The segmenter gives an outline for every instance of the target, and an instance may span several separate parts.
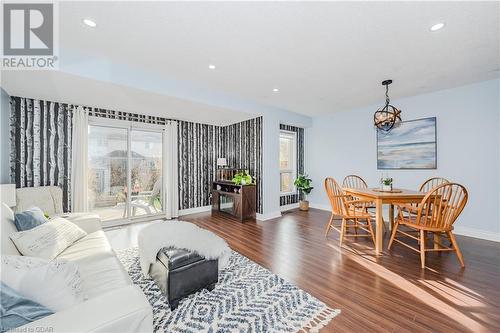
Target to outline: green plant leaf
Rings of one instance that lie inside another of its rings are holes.
[[[246,185],[254,184],[255,182],[254,178],[249,174],[247,170],[240,172],[235,174],[232,180],[235,184],[236,185],[241,185],[242,181],[243,180],[244,180]]]
[[[294,184],[299,191],[304,194],[307,195],[311,192],[314,187],[311,186],[312,180],[307,176],[309,175],[300,175],[295,179]]]

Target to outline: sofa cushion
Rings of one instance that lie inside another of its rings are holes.
[[[1,254],[10,255],[21,255],[17,249],[15,245],[10,238],[10,235],[17,232],[14,222],[14,214],[10,208],[2,202],[0,225],[1,229],[0,233],[1,237],[0,245],[1,243]]]
[[[103,258],[114,257],[115,254],[103,230],[101,230],[88,234],[87,235],[74,243],[58,255],[58,258],[63,258],[68,260],[77,262],[79,264],[89,261],[94,261]]]
[[[80,227],[80,228],[88,233],[92,233],[102,229],[101,220],[99,215],[90,213],[66,213],[61,216],[72,222]]]
[[[133,284],[127,273],[117,258],[106,237],[104,231],[100,230],[89,234],[75,243],[60,254],[57,258],[63,258],[74,262],[78,265],[80,274],[82,278],[85,293],[90,299],[112,290]]]
[[[84,290],[89,299],[93,298],[116,289],[131,285],[132,283],[127,273],[119,261],[116,257],[108,257],[110,258],[101,259],[93,262],[89,261],[79,265],[79,270],[81,274],[83,283]]]
[[[29,187],[16,189],[16,198],[17,202],[16,207],[16,212],[24,211],[34,206],[39,207],[42,211],[50,216],[63,213],[62,202],[62,189],[56,186],[43,186],[39,187]]]
[[[1,255],[1,280],[22,295],[46,307],[55,312],[69,308],[81,302],[86,299],[83,289],[82,280],[76,264],[63,259],[48,260],[34,257]]]
[[[16,213],[14,217],[14,222],[16,227],[18,231],[26,231],[45,223],[48,221],[41,209],[37,207],[33,207],[25,211]]]
[[[41,225],[30,230],[18,232],[10,235],[10,237],[18,249],[23,255],[43,258],[48,259],[53,259],[64,250],[78,240],[88,234],[74,224],[63,218],[58,217],[52,219],[48,222]]]
[[[0,285],[1,313],[0,328],[0,332],[4,332],[24,325],[53,314],[49,309],[23,296],[3,282]]]

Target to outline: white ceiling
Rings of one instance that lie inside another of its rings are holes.
[[[167,79],[197,84],[218,93],[310,116],[322,116],[334,112],[383,102],[385,93],[380,83],[385,78],[392,78],[391,97],[398,98],[494,78],[500,76],[500,18],[499,2],[146,2],[60,2],[60,48],[134,67]],[[206,111],[208,118],[226,117],[227,108],[219,112],[212,106],[190,114],[186,113],[184,118],[193,118]],[[446,23],[446,28],[434,33],[429,31],[430,25],[442,21]],[[82,18],[90,17],[98,23],[95,29],[83,25]],[[74,98],[83,100],[84,91],[68,91]],[[169,100],[169,90],[157,95],[159,104],[162,96]],[[41,85],[32,89],[56,90],[63,87],[45,87]],[[127,102],[135,107],[134,94],[130,93]],[[216,70],[208,70],[208,64],[217,65]],[[148,103],[146,96],[141,94],[141,103]],[[108,93],[103,85],[96,92]],[[279,94],[271,92],[274,87],[280,88]],[[1,81],[8,88],[10,79]],[[68,85],[68,81],[60,80],[58,84]],[[249,116],[239,113],[236,118]],[[106,102],[105,95],[99,101]]]
[[[1,81],[6,83],[5,88],[11,96],[19,96],[81,105],[164,117],[174,119],[198,122],[217,125],[226,125],[255,117],[255,115],[195,102],[107,82],[94,80],[79,76],[68,74],[58,71],[5,71]]]

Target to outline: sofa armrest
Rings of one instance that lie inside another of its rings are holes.
[[[87,213],[71,213],[67,215],[62,215],[68,220],[75,224],[88,233],[91,233],[102,229],[101,219],[100,219],[99,215],[95,214]]]
[[[140,288],[131,284],[130,286],[120,288],[83,302],[70,308],[17,328],[12,332],[51,332],[55,333],[88,332],[102,333],[107,332],[145,332],[149,333],[153,332],[153,319],[152,308]]]

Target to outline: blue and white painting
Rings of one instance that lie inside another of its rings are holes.
[[[437,147],[436,138],[436,117],[401,122],[387,133],[382,131],[377,131],[377,169],[435,169],[437,165],[436,158]]]

